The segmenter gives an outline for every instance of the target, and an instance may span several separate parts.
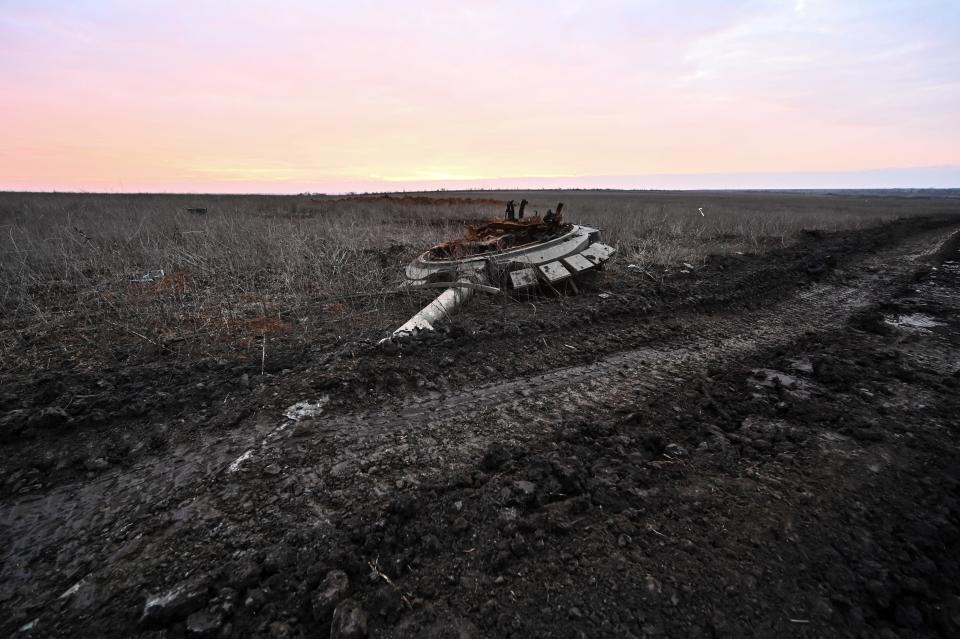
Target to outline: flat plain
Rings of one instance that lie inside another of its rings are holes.
[[[956,636],[960,631],[960,422],[960,200],[955,192],[476,192],[339,196],[268,196],[0,194],[0,631],[8,635],[347,637],[361,619],[369,636]],[[506,201],[524,198],[541,214],[563,200],[565,220],[597,226],[619,251],[608,267],[573,290],[479,297],[436,332],[384,346],[376,343],[430,300],[430,294],[396,291],[403,265],[432,244],[463,235],[465,225],[501,215]]]

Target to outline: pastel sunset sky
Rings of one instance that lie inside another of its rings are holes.
[[[171,1],[0,0],[0,190],[271,192],[391,190],[490,186],[719,187],[960,186],[960,3],[956,0],[732,0],[495,2],[380,1]]]

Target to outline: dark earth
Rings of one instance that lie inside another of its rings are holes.
[[[0,633],[4,636],[525,637],[960,636],[960,225],[955,218],[910,218],[865,230],[808,233],[796,244],[761,255],[717,256],[701,268],[650,272],[620,261],[579,289],[513,300],[481,299],[438,333],[378,348],[374,336],[319,343],[309,350],[274,354],[266,367],[212,357],[183,362],[162,354],[98,367],[63,356],[60,374],[4,375],[0,389]]]

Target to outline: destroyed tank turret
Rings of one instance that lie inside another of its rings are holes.
[[[520,204],[520,219],[516,219],[512,204],[508,204],[505,217],[482,225],[469,226],[465,238],[451,241],[430,248],[407,266],[402,288],[446,288],[443,293],[393,333],[392,337],[401,337],[428,330],[465,302],[478,290],[493,293],[509,290],[533,289],[538,286],[554,286],[600,267],[616,252],[614,248],[601,242],[601,231],[595,228],[562,222],[562,202],[554,213],[522,219],[525,201]]]

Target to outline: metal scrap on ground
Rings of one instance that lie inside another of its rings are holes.
[[[616,249],[600,242],[600,229],[562,222],[562,203],[542,217],[538,215],[524,219],[523,212],[527,201],[523,200],[520,205],[518,220],[511,200],[504,217],[482,225],[468,226],[465,238],[443,243],[433,247],[414,260],[406,269],[403,288],[434,288],[447,285],[447,289],[402,326],[392,333],[392,337],[405,337],[420,331],[430,331],[451,312],[471,298],[477,289],[489,292],[530,289],[539,285],[552,286],[585,272],[596,270],[612,257]]]
[[[158,269],[156,270],[151,270],[144,272],[141,276],[131,279],[130,282],[144,283],[148,283],[161,280],[165,275],[164,269]]]

